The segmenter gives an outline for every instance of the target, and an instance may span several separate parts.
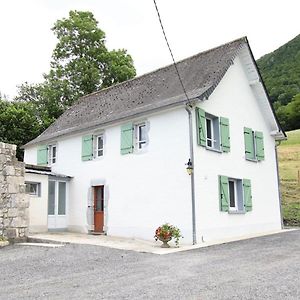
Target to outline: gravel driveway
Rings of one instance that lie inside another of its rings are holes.
[[[31,246],[11,246],[0,249],[0,299],[105,299],[260,299],[300,299],[300,230],[284,233],[183,252],[160,256],[153,254],[139,253],[106,248],[97,246],[79,245],[70,244],[59,248],[46,248]]]

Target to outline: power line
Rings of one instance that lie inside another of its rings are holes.
[[[185,88],[181,77],[175,60],[169,43],[164,29],[160,15],[156,2],[156,0],[153,0],[156,10],[161,27],[164,37],[168,47],[170,53],[173,61],[174,65],[176,71],[180,82],[185,95],[188,101],[189,103],[190,101],[190,100],[188,96]]]

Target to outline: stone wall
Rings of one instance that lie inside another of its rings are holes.
[[[16,146],[14,145],[2,143],[0,142],[0,214],[0,236],[6,237],[12,241],[25,241],[28,235],[29,215],[29,198],[25,191],[24,175],[25,171],[25,163],[17,161],[16,154]]]

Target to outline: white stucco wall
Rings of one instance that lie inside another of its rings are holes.
[[[25,173],[25,182],[31,182],[40,183],[41,191],[40,196],[29,196],[30,201],[29,210],[29,232],[45,232],[48,230],[47,225],[48,198],[48,175],[42,175],[29,173]]]
[[[72,176],[69,187],[68,212],[68,230],[88,232],[92,227],[89,221],[94,216],[88,206],[92,204],[91,186],[105,185],[105,229],[109,235],[135,237],[152,240],[155,228],[166,221],[180,227],[185,238],[183,242],[190,243],[192,239],[192,227],[190,177],[186,174],[185,165],[189,157],[189,133],[187,112],[182,107],[131,121],[147,121],[149,125],[149,144],[146,152],[124,155],[120,155],[120,127],[123,123],[103,128],[105,141],[103,158],[85,162],[81,161],[81,151],[82,135],[92,134],[98,131],[89,131],[55,140],[57,144],[57,163],[51,168],[55,172]],[[265,122],[261,108],[250,87],[240,60],[237,58],[208,100],[197,104],[207,112],[217,116],[228,117],[230,122],[231,152],[227,153],[214,152],[197,145],[196,136],[195,115],[193,115],[195,164],[197,242],[227,238],[280,229],[280,212],[277,185],[274,140],[270,135],[269,123]],[[251,179],[253,202],[253,210],[245,214],[234,215],[219,211],[219,191],[218,174],[240,179]],[[264,132],[265,160],[258,163],[245,160],[243,126]],[[36,164],[36,146],[26,147],[25,163]]]
[[[155,229],[164,222],[169,222],[179,227],[185,237],[184,242],[189,243],[192,237],[191,212],[191,202],[190,179],[187,174],[185,165],[189,157],[188,116],[184,108],[179,108],[131,121],[147,121],[149,125],[149,143],[145,152],[124,155],[120,155],[120,132],[121,124],[103,128],[105,136],[104,157],[90,161],[83,162],[81,158],[82,136],[95,132],[90,131],[74,136],[57,140],[57,162],[52,168],[52,172],[73,176],[69,188],[69,206],[68,210],[69,230],[87,232],[91,227],[87,224],[90,211],[87,206],[91,204],[91,186],[105,184],[105,228],[109,235],[135,237],[153,240]],[[25,150],[25,163],[36,164],[36,147],[30,147]]]
[[[209,99],[197,105],[207,112],[217,116],[229,117],[230,127],[231,149],[230,153],[220,153],[211,151],[197,145],[196,132],[194,133],[195,153],[196,212],[197,218],[197,233],[198,241],[207,241],[268,231],[277,230],[281,228],[277,180],[275,153],[274,148],[275,144],[274,140],[270,135],[271,128],[268,128],[260,107],[250,88],[241,61],[237,57],[232,65]],[[219,191],[218,174],[240,179],[246,178],[251,179],[253,203],[253,210],[245,214],[237,215],[219,211]],[[245,126],[264,133],[265,160],[261,162],[253,162],[245,160],[244,137],[243,130]],[[194,126],[196,124],[194,115]]]

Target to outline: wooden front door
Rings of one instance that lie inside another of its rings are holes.
[[[94,189],[94,232],[103,232],[104,218],[104,186],[95,186]]]

